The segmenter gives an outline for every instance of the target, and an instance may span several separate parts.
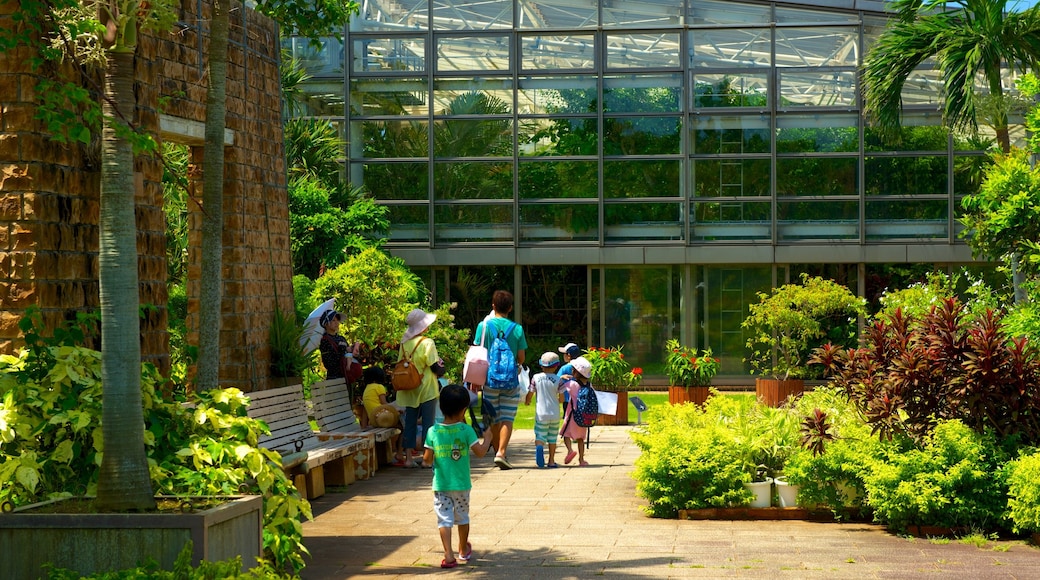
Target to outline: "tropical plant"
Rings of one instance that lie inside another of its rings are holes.
[[[273,377],[300,377],[306,368],[311,367],[313,359],[305,354],[300,343],[302,328],[296,322],[295,313],[284,313],[276,306],[269,332],[269,345],[271,352],[271,371]]]
[[[830,280],[802,275],[802,284],[788,284],[775,289],[770,294],[759,293],[759,302],[749,306],[750,314],[741,325],[752,332],[746,344],[750,352],[748,358],[755,372],[777,378],[811,378],[812,370],[807,366],[808,358],[815,347],[825,343],[848,345],[855,344],[858,317],[865,313],[865,301],[855,296],[845,287]]]
[[[666,368],[670,385],[687,387],[694,386],[707,386],[711,384],[711,380],[718,372],[720,368],[720,361],[712,356],[712,352],[710,348],[703,350],[701,356],[697,356],[696,349],[684,346],[676,339],[671,339],[666,342]]]
[[[583,355],[589,362],[591,366],[590,381],[597,390],[610,392],[627,391],[639,384],[642,378],[642,369],[638,367],[633,368],[625,359],[622,346],[615,346],[607,348],[590,346]]]
[[[1034,6],[1018,12],[1007,9],[1008,0],[967,0],[955,3],[944,0],[895,0],[891,6],[897,13],[866,53],[862,71],[865,90],[865,112],[870,122],[882,130],[891,132],[900,125],[902,106],[902,90],[907,79],[918,67],[932,59],[943,80],[943,121],[948,128],[976,130],[977,126],[975,83],[978,75],[984,77],[991,95],[999,99],[1004,97],[1001,66],[1005,64],[1015,68],[1028,69],[1036,66],[1040,55],[1040,12]],[[1006,107],[997,107],[994,123],[998,143],[1004,152],[1011,151]]]

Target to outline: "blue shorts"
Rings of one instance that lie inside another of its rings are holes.
[[[482,391],[484,399],[490,402],[497,414],[495,421],[496,423],[505,422],[512,423],[515,419],[521,396],[520,393],[521,389],[517,387],[510,389],[497,389],[484,387]]]

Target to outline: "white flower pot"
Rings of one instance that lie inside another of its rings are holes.
[[[779,507],[783,508],[796,507],[796,501],[799,489],[799,486],[788,483],[784,478],[776,478],[774,481],[777,487]]]
[[[755,508],[761,508],[770,507],[771,503],[772,489],[772,484],[773,480],[768,477],[766,481],[759,482],[743,483],[744,487],[753,493],[755,497],[751,502],[750,507]]]

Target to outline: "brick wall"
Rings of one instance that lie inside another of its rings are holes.
[[[279,55],[277,27],[267,18],[240,7],[232,11],[227,97],[227,127],[234,132],[234,144],[226,148],[221,359],[221,384],[248,391],[267,388],[269,369],[268,330],[276,304],[286,312],[292,311],[291,266],[278,67]],[[49,141],[32,118],[35,80],[24,63],[26,53],[0,53],[0,352],[10,352],[19,346],[17,322],[28,305],[39,305],[49,329],[79,312],[97,310],[98,189],[97,146],[61,146]],[[206,79],[200,48],[205,41],[209,4],[202,5],[202,17],[194,13],[197,3],[184,1],[179,23],[172,32],[142,37],[135,65],[138,103],[134,121],[158,139],[160,101],[164,113],[192,121],[204,122]],[[165,240],[160,161],[140,156],[135,160],[140,288],[140,303],[155,305],[142,321],[142,355],[165,371],[169,369]],[[190,203],[188,309],[189,342],[197,345],[201,209]],[[191,148],[195,166],[190,187],[201,198],[201,145]],[[18,5],[10,1],[0,5],[0,26],[11,26],[10,12]]]

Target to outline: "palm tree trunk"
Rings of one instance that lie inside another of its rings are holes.
[[[1000,75],[999,62],[996,67],[996,74],[988,74],[990,94],[1002,100],[997,108],[995,123],[996,138],[1002,152],[1006,154],[1010,151],[1010,141],[1007,112],[1004,99],[1004,92]]]
[[[203,172],[203,203],[199,321],[199,354],[195,388],[202,391],[218,388],[219,379],[222,278],[222,254],[224,163],[224,133],[226,121],[226,79],[230,0],[215,0],[211,24],[209,52],[209,81],[207,91]]]
[[[101,308],[103,405],[102,428],[104,447],[97,492],[98,508],[104,511],[146,510],[155,507],[144,442],[144,419],[142,409],[138,266],[136,233],[133,155],[130,143],[117,135],[115,125],[120,124],[128,132],[127,119],[132,118],[134,103],[134,52],[111,51],[106,72],[100,201],[100,225],[99,275]]]

